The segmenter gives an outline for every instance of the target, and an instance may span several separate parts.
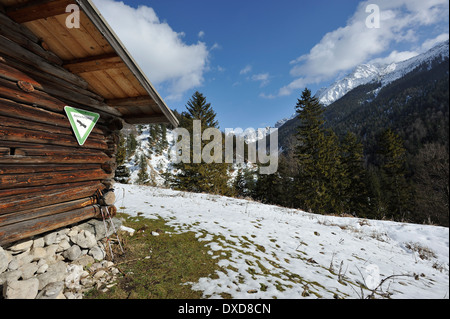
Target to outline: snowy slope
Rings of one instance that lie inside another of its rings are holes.
[[[192,284],[194,289],[202,291],[206,298],[220,298],[225,294],[234,298],[354,298],[367,297],[371,292],[365,288],[361,294],[358,282],[377,283],[391,275],[407,275],[386,280],[377,292],[387,294],[392,298],[449,298],[449,228],[391,222],[315,215],[296,210],[260,204],[256,202],[203,194],[196,194],[151,187],[116,184],[117,205],[125,213],[135,216],[138,212],[149,218],[162,217],[180,232],[193,231],[206,245],[222,267],[213,278],[203,278]],[[376,298],[387,297],[377,293]]]
[[[332,84],[331,86],[326,89],[321,89],[317,94],[321,103],[327,106],[342,97],[353,89],[361,85],[369,83],[373,81],[381,82],[382,87],[402,77],[424,63],[431,63],[434,59],[439,58],[449,57],[449,42],[447,41],[437,45],[428,51],[402,62],[385,65],[371,64],[364,64],[357,67],[348,75]]]

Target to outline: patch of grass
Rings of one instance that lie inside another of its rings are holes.
[[[123,224],[136,230],[134,235],[123,234],[125,254],[114,261],[123,275],[118,281],[117,285],[105,293],[93,290],[83,298],[88,299],[202,299],[202,292],[192,290],[189,283],[196,282],[203,277],[210,277],[220,268],[217,264],[217,259],[213,259],[213,255],[208,254],[208,249],[205,245],[206,241],[199,242],[194,232],[178,233],[161,218],[155,219],[146,219],[141,216],[133,217],[122,214],[117,215],[125,220]],[[158,231],[159,236],[153,236],[151,231]]]
[[[412,243],[406,243],[405,247],[409,250],[417,253],[420,259],[421,258],[423,260],[429,260],[433,258],[436,258],[436,254],[429,248],[421,245],[418,243],[414,243],[410,242]]]

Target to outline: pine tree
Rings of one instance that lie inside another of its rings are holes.
[[[204,192],[227,195],[231,193],[231,187],[228,186],[228,171],[229,165],[224,163],[205,163],[202,158],[202,163],[193,163],[193,138],[191,138],[191,146],[190,163],[183,163],[175,164],[174,168],[178,169],[179,173],[173,178],[172,183],[175,188],[196,192]],[[187,104],[187,112],[183,112],[180,121],[180,127],[186,128],[189,132],[191,137],[193,137],[193,120],[201,120],[201,135],[208,128],[218,128],[218,123],[216,120],[216,114],[213,110],[210,103],[206,103],[206,99],[200,92],[195,92]],[[202,150],[208,142],[202,140],[201,145]]]
[[[144,154],[141,154],[139,160],[139,168],[138,177],[136,182],[139,184],[146,184],[148,181],[149,177],[147,171],[147,166],[148,168],[147,161],[147,160]]]
[[[125,184],[129,183],[130,179],[130,171],[125,165],[121,165],[116,168],[114,180],[119,183]]]
[[[235,179],[233,184],[235,195],[239,197],[244,197],[246,185],[245,186],[245,181],[243,171],[241,168],[239,168]]]
[[[131,157],[134,153],[137,147],[138,143],[134,134],[132,133],[130,133],[127,137],[126,142],[127,158]]]
[[[297,191],[296,197],[299,202],[299,207],[317,213],[333,213],[339,205],[337,203],[337,195],[333,192],[338,188],[337,181],[337,169],[339,166],[339,153],[337,147],[337,138],[335,134],[324,129],[323,108],[316,97],[311,96],[311,90],[305,89],[296,106],[297,111],[300,122],[297,133],[297,138],[298,144],[295,150],[295,155],[298,161],[298,166],[299,172],[296,179]]]
[[[128,168],[124,165],[127,158],[126,140],[125,139],[122,133],[119,137],[119,142],[116,154],[116,161],[117,167],[115,171],[115,173],[114,180],[120,183],[124,183],[125,184],[129,182],[130,174],[130,172]]]
[[[363,164],[364,158],[362,143],[358,142],[356,135],[348,131],[341,144],[341,161],[343,173],[340,186],[342,190],[341,196],[345,213],[354,215],[355,216],[363,216],[367,213],[368,201],[367,202],[368,194],[366,183],[367,177]]]
[[[120,133],[119,136],[119,141],[116,154],[116,164],[119,166],[124,164],[126,160],[127,154],[126,145],[126,141],[122,133]]]
[[[378,152],[381,175],[381,188],[387,209],[387,217],[397,220],[405,220],[409,211],[411,202],[411,188],[406,178],[406,151],[403,145],[403,140],[389,128],[380,136],[378,146]]]

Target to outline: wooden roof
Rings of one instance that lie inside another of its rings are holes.
[[[154,88],[149,80],[120,41],[94,5],[91,0],[0,0],[0,4],[8,17],[27,28],[42,41],[42,46],[56,55],[59,61],[53,61],[82,78],[89,84],[88,89],[102,97],[107,105],[117,110],[126,123],[130,124],[167,123],[177,126],[179,122]],[[80,28],[74,28],[70,29],[66,27],[66,20],[70,12],[66,14],[66,7],[71,4],[77,4],[80,9]]]

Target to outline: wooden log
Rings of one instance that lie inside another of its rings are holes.
[[[4,116],[8,116],[14,118],[27,120],[46,124],[50,123],[53,125],[57,126],[70,128],[71,126],[69,121],[66,115],[50,111],[24,104],[19,103],[6,99],[0,98],[0,115]],[[96,125],[93,129],[91,134],[97,134],[103,136],[108,136],[107,131],[104,127],[100,125]]]
[[[45,73],[47,73],[81,87],[86,88],[88,87],[88,83],[80,77],[69,72],[61,66],[54,64],[41,57],[30,51],[24,48],[12,41],[1,35],[0,36],[0,53],[13,58],[19,61],[24,64],[32,66]]]
[[[9,148],[4,147],[0,147],[0,155],[10,155],[11,149]],[[0,175],[1,173],[1,166],[0,168]]]
[[[69,146],[77,147],[78,143],[74,135],[72,136],[60,134],[49,133],[41,131],[37,131],[21,128],[14,128],[3,126],[0,122],[0,140],[9,141],[14,141],[35,143],[44,144],[54,145]],[[103,150],[108,150],[108,146],[105,141],[100,141],[92,139],[88,139],[83,146],[78,146],[81,148],[85,148]]]
[[[26,155],[28,154],[34,156],[45,156],[62,155],[66,154],[87,155],[106,155],[101,151],[87,148],[83,148],[78,145],[74,146],[68,146],[54,145],[34,143],[14,141],[2,140],[0,138],[0,147],[13,148],[17,151],[17,155]],[[104,161],[109,161],[106,157]],[[20,151],[23,150],[23,152]]]
[[[63,67],[73,73],[77,74],[96,71],[107,70],[113,68],[126,68],[126,66],[123,62],[121,58],[114,52],[97,56],[91,56],[87,58],[79,59],[65,62]]]
[[[24,148],[15,148],[15,156],[40,156],[49,157],[65,155],[71,155],[74,151],[74,155],[78,155],[85,156],[105,155],[105,153],[94,150],[89,149],[69,150],[62,150],[57,147],[50,146],[43,148],[34,148],[30,149]],[[102,156],[103,161],[108,161],[110,158],[106,156]]]
[[[4,25],[13,30],[14,30],[22,35],[31,41],[37,43],[39,43],[40,39],[32,32],[25,26],[17,23],[14,21],[3,12],[4,13],[0,13],[0,25]]]
[[[82,208],[96,204],[96,200],[95,197],[85,197],[87,198],[78,199],[73,201],[69,201],[43,207],[28,209],[30,210],[17,211],[7,214],[0,214],[0,225],[4,226],[28,220],[38,218],[45,216],[52,215],[64,212]]]
[[[7,15],[13,20],[18,23],[23,23],[40,19],[44,19],[49,17],[58,15],[65,14],[66,7],[70,4],[74,4],[77,3],[73,0],[55,0],[53,1],[33,1],[26,3],[21,6],[15,6],[11,8],[6,8]]]
[[[27,130],[40,131],[49,133],[54,134],[60,134],[69,136],[73,137],[73,129],[69,126],[59,126],[54,123],[47,121],[46,125],[43,123],[39,123],[26,119],[22,119],[7,117],[0,115],[0,122],[2,126],[11,128],[12,131],[15,128],[27,128]],[[96,133],[91,132],[88,138],[90,141],[94,140],[98,142],[103,142],[108,144],[106,139],[104,135]]]
[[[54,164],[22,165],[12,164],[14,165],[6,164],[2,164],[0,167],[0,175],[5,174],[28,174],[42,172],[70,171],[82,169],[92,169],[101,168],[107,173],[112,173],[108,171],[111,170],[112,164],[109,164],[109,168],[107,163],[102,164],[83,164],[82,166],[78,165]],[[0,154],[2,149],[0,148]]]
[[[68,197],[75,196],[71,198],[74,199],[84,197],[76,192],[80,192],[87,191],[86,196],[91,196],[98,189],[104,190],[105,188],[102,183],[95,181],[89,181],[87,182],[68,183],[45,186],[38,186],[19,188],[12,188],[0,190],[1,205],[6,205],[13,202],[18,201],[26,200],[30,198],[34,198],[30,207],[40,207],[37,203],[41,202],[45,203],[49,200],[53,203],[61,202],[71,199]],[[65,195],[68,199],[62,198],[61,200],[57,199],[57,193],[67,191]],[[26,206],[26,202],[16,203],[23,209],[28,209],[22,206]],[[0,212],[1,208],[5,208],[7,206],[0,206]]]
[[[72,93],[74,102],[82,103],[90,102],[98,106],[107,105],[102,103],[103,98],[97,94],[84,88],[74,85],[69,82],[59,79],[28,66],[22,64],[22,63],[11,58],[3,58],[4,62],[0,62],[0,76],[13,82],[22,81],[30,82],[36,89],[62,97],[71,98],[67,93],[69,89]],[[84,99],[83,101],[77,98],[74,92],[86,97],[92,98],[93,100]]]
[[[6,98],[19,103],[23,103],[31,105],[35,105],[47,110],[58,112],[62,114],[64,110],[64,108],[67,104],[53,97],[46,93],[36,90],[33,92],[25,92],[18,89],[17,84],[13,82],[0,78],[0,97]]]
[[[28,187],[21,190],[29,192],[6,197],[1,198],[0,207],[0,215],[8,214],[36,208],[45,207],[65,202],[77,200],[82,198],[93,197],[95,196],[97,189],[102,191],[105,189],[103,185],[97,182],[92,182],[88,183],[75,183],[57,184],[58,188],[49,186],[40,188],[44,188],[46,192],[40,191],[42,192],[36,191],[39,187]]]
[[[2,23],[0,17],[0,34],[1,34],[10,40],[20,45],[24,48],[32,52],[49,61],[58,65],[62,65],[63,61],[56,55],[52,52],[45,49],[40,45],[40,42],[35,42],[34,40],[40,41],[34,38],[32,40],[27,36],[23,33],[21,29],[17,28],[17,26],[11,23],[9,24]]]
[[[117,213],[117,209],[113,204],[112,206],[108,206],[109,212],[111,216],[111,217],[115,217]]]
[[[0,189],[3,189],[15,187],[21,187],[38,186],[58,184],[73,182],[96,180],[101,180],[109,177],[109,174],[105,173],[102,169],[95,169],[93,170],[82,170],[66,172],[46,172],[30,174],[7,175],[9,174],[0,175]]]
[[[24,80],[30,80],[30,83],[34,85],[38,88],[42,86],[43,90],[35,90],[32,92],[25,92],[19,89],[15,80],[10,80],[15,78],[8,72],[8,76],[4,75],[0,77],[0,97],[20,103],[32,105],[36,105],[46,110],[57,112],[63,114],[65,105],[67,105],[99,113],[100,115],[100,123],[108,123],[116,117],[120,117],[121,113],[117,110],[91,97],[84,94],[78,90],[73,88],[65,88],[56,84],[40,80],[40,82],[34,81],[25,77]]]
[[[94,205],[71,211],[43,217],[0,227],[0,245],[4,246],[6,244],[18,241],[19,240],[67,226],[89,219],[97,217],[101,214],[99,205]]]
[[[76,155],[68,154],[56,154],[52,156],[45,157],[39,156],[28,156],[6,155],[0,155],[0,164],[21,164],[19,165],[28,164],[84,164],[103,163],[110,159],[106,154],[102,153],[96,155],[74,154]]]

